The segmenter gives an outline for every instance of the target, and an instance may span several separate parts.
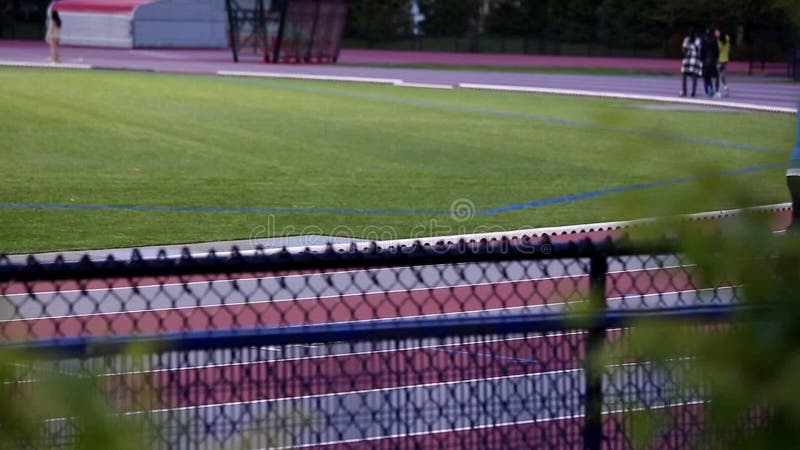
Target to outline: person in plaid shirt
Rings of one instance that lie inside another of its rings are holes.
[[[695,97],[697,85],[698,77],[702,76],[702,62],[700,58],[700,43],[694,30],[690,29],[689,33],[683,42],[683,49],[684,57],[682,61],[682,88],[681,97],[687,96],[687,78],[692,77],[692,90],[691,97]]]

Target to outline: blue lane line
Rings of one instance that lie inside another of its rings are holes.
[[[0,203],[0,209],[34,209],[57,210],[93,210],[138,211],[187,212],[221,212],[244,213],[286,213],[376,215],[447,215],[452,213],[448,210],[404,210],[382,209],[350,209],[251,207],[212,207],[190,206],[122,205],[47,204],[24,203]],[[618,193],[697,181],[710,178],[735,175],[786,167],[785,163],[780,163],[725,171],[717,173],[643,183],[588,192],[512,205],[474,212],[479,215],[493,215],[505,212],[521,210],[585,199],[609,194]]]
[[[238,83],[266,86],[273,88],[285,90],[335,95],[384,102],[441,109],[452,111],[490,115],[564,125],[635,135],[647,136],[670,140],[674,140],[699,144],[719,146],[762,153],[788,153],[783,150],[769,148],[720,140],[711,139],[650,130],[633,129],[618,127],[605,126],[593,123],[522,113],[433,102],[429,101],[373,94],[367,94],[338,89],[304,86],[294,86],[273,81],[228,77],[222,77],[222,79]]]
[[[383,215],[440,215],[449,214],[451,211],[422,210],[361,209],[290,208],[230,207],[206,207],[184,206],[160,206],[138,205],[93,205],[71,204],[43,204],[21,203],[0,203],[0,209],[36,209],[59,210],[104,210],[127,211],[157,211],[180,212],[224,212],[247,213],[310,213],[333,214],[360,214]]]
[[[633,185],[606,189],[561,197],[541,200],[518,204],[481,211],[479,214],[488,215],[492,215],[504,212],[520,210],[555,204],[578,200],[610,194],[651,188],[661,186],[672,185],[703,180],[716,177],[742,174],[786,167],[786,163],[780,163],[732,170],[711,174],[694,176],[669,180],[664,180]]]

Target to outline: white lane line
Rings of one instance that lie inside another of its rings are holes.
[[[394,320],[400,322],[410,319],[435,317],[464,316],[470,316],[483,315],[486,313],[497,313],[518,311],[525,310],[541,310],[546,312],[557,307],[562,307],[568,305],[585,303],[585,299],[573,300],[535,305],[526,305],[510,307],[501,307],[475,310],[413,315],[407,315],[396,317],[369,319],[362,319],[328,323],[364,323]],[[665,296],[676,296],[680,298],[685,294],[697,294],[705,292],[735,291],[738,286],[725,286],[711,288],[691,289],[676,291],[660,292],[648,294],[634,294],[615,297],[608,297],[606,300],[610,309],[614,309],[612,303],[621,303],[627,300],[639,300],[638,304],[642,304],[642,299],[655,298],[661,298]],[[640,308],[617,308],[615,309],[625,310],[631,309],[635,310]]]
[[[342,275],[361,272],[368,273],[381,271],[390,269],[379,268],[375,269],[359,269],[322,272],[301,273],[260,277],[254,277],[215,279],[210,279],[199,281],[178,282],[164,283],[156,283],[150,284],[146,283],[123,286],[111,286],[98,288],[38,291],[33,290],[33,294],[37,296],[44,295],[59,295],[72,294],[87,295],[93,293],[102,293],[113,291],[154,288],[165,288],[181,286],[189,287],[213,284],[215,285],[259,281],[283,280],[295,278],[316,276],[335,275]],[[10,294],[3,296],[7,299],[13,299],[19,297],[27,298],[32,296],[26,292]],[[412,266],[398,266],[397,269],[410,269]],[[128,279],[122,279],[124,282]]]
[[[199,405],[157,409],[149,411],[153,413],[157,413],[187,410],[195,410],[242,405],[252,405],[276,402],[326,398],[347,395],[360,395],[381,392],[406,390],[462,384],[479,383],[503,380],[513,380],[523,378],[535,378],[572,373],[583,372],[583,368],[568,369],[510,375],[501,375],[490,377],[473,378],[464,380],[454,380],[441,382],[437,381],[417,384],[371,389],[363,389],[350,391],[287,397],[280,397],[272,399],[241,401]],[[614,368],[648,366],[654,366],[658,363],[646,361],[640,362],[613,364],[607,366],[607,368]],[[139,412],[130,412],[134,414]]]
[[[281,299],[223,303],[204,305],[197,305],[148,309],[127,310],[121,311],[52,316],[32,318],[0,319],[0,323],[73,318],[84,318],[120,314],[186,310],[190,309],[223,308],[235,306],[250,305],[258,306],[259,305],[318,300],[336,299],[346,297],[372,296],[382,294],[411,293],[421,291],[435,291],[503,284],[509,284],[526,282],[565,279],[577,277],[586,277],[586,274],[574,276],[535,278],[527,278],[509,281],[474,283],[466,283],[435,287],[426,287],[405,289],[385,290],[347,294],[338,294]]]
[[[205,409],[219,407],[224,407],[242,405],[252,405],[290,400],[292,401],[340,396],[343,395],[359,395],[397,390],[404,390],[417,389],[429,387],[448,386],[458,384],[464,384],[505,380],[511,380],[528,377],[545,377],[560,374],[582,372],[583,368],[576,368],[574,369],[559,370],[513,375],[504,375],[482,378],[475,378],[464,380],[454,380],[442,382],[435,381],[433,382],[393,387],[388,387],[373,389],[365,389],[342,392],[286,397],[280,397],[266,400],[246,401],[242,401],[170,408],[156,409],[149,412],[154,413],[159,413],[186,410]]]
[[[440,286],[387,290],[383,289],[345,294],[336,294],[320,296],[312,296],[293,298],[211,304],[149,309],[125,310],[121,311],[51,316],[30,318],[0,319],[0,323],[22,321],[74,318],[78,318],[119,314],[185,310],[248,305],[272,304],[290,302],[314,300],[323,300],[346,297],[369,296],[384,294],[408,293],[423,291],[438,291],[459,288],[478,287],[494,285],[510,285],[518,283],[579,279],[587,277],[588,273],[578,273],[558,276],[514,279],[476,283],[463,283]],[[662,266],[651,268],[642,268],[614,271],[609,271],[608,274],[617,274],[669,270],[694,267],[693,263],[688,265]],[[104,289],[100,288],[91,290],[96,292],[105,293],[116,290],[131,290],[131,287]],[[7,299],[20,296],[24,298],[28,298],[27,294],[15,294],[6,296]],[[83,293],[79,290],[59,292],[63,294],[68,292],[77,293]],[[211,283],[229,282],[229,280],[221,280]],[[171,286],[186,286],[181,283],[176,283]],[[195,283],[208,284],[208,281]],[[137,291],[145,287],[136,287]],[[267,280],[256,278],[252,280]],[[309,276],[307,275],[292,275],[296,276]],[[160,285],[150,287],[162,287]],[[279,279],[283,277],[273,277]],[[81,296],[78,300],[85,297]]]
[[[459,432],[481,430],[489,428],[505,427],[509,426],[530,425],[558,421],[583,419],[584,414],[576,414],[574,415],[567,415],[548,418],[540,418],[527,420],[498,423],[492,423],[481,425],[473,425],[441,430],[429,430],[383,436],[379,436],[360,439],[352,439],[319,443],[299,445],[300,446],[277,447],[277,449],[300,448],[308,448],[312,447],[347,444],[352,444],[362,442],[371,442],[383,440],[412,438],[424,435],[435,434],[441,434]],[[664,405],[658,405],[646,407],[638,407],[608,411],[603,411],[601,415],[611,415],[635,412],[655,410],[662,410],[679,407],[701,405],[707,402],[700,400],[698,401],[676,402],[668,403]],[[267,450],[265,447],[257,450]],[[401,444],[395,444],[399,447]]]
[[[386,78],[359,77],[351,76],[319,75],[292,73],[270,72],[246,71],[237,71],[219,70],[216,75],[224,76],[245,77],[270,78],[327,81],[360,82],[363,83],[389,84],[395,85],[404,82],[400,79]]]
[[[401,82],[399,83],[395,83],[395,86],[402,87],[420,88],[441,89],[454,89],[454,85],[442,84],[423,83],[411,82]]]
[[[440,313],[421,314],[382,318],[361,319],[325,322],[320,324],[348,324],[369,323],[389,321],[397,321],[398,323],[414,319],[425,318],[467,316],[485,315],[488,313],[497,314],[505,312],[523,311],[528,310],[528,312],[541,311],[546,312],[555,311],[568,305],[584,303],[584,300],[570,300],[572,301],[557,302],[535,305],[526,305],[510,307],[502,307]],[[740,286],[724,286],[711,288],[693,289],[645,294],[633,294],[607,298],[607,302],[610,308],[624,310],[631,309],[635,310],[640,308],[613,308],[615,303],[619,304],[627,300],[638,301],[637,304],[647,306],[647,299],[660,299],[667,296],[673,296],[679,299],[684,295],[694,294],[698,295],[709,292],[716,294],[729,291],[734,292]],[[68,316],[48,318],[24,319],[9,320],[4,322],[25,321],[36,321],[75,317],[84,317],[93,316],[98,314],[92,314],[81,316]],[[296,324],[294,325],[279,325],[291,328],[303,327],[310,324]],[[705,300],[701,298],[691,302],[691,304],[703,303]],[[728,301],[735,302],[735,298]],[[713,302],[706,302],[710,304],[716,304]],[[119,313],[106,313],[110,315]]]
[[[284,280],[298,278],[321,277],[363,273],[373,275],[383,272],[399,273],[409,270],[414,270],[418,272],[424,268],[440,269],[453,268],[466,268],[477,263],[460,263],[456,264],[441,264],[421,266],[394,266],[386,268],[377,268],[342,270],[326,272],[316,272],[256,277],[212,279],[197,281],[127,285],[128,286],[111,286],[98,288],[39,291],[33,291],[33,295],[63,295],[78,294],[82,296],[87,296],[92,293],[105,293],[111,291],[120,291],[136,289],[183,287],[202,286],[212,284],[216,285],[258,281]],[[641,267],[622,270],[608,271],[607,274],[618,274],[631,272],[685,268],[695,267],[695,264],[673,265],[658,265],[658,260],[656,260],[653,267],[648,267],[647,262]],[[27,292],[3,295],[5,299],[27,298],[32,296]],[[542,277],[542,280],[569,277],[577,277],[588,275],[588,271],[557,277]],[[517,280],[508,279],[497,281],[497,283],[512,282]],[[362,293],[376,293],[385,292],[381,290]],[[530,278],[529,280],[536,280],[540,278]],[[663,257],[669,255],[656,255]]]
[[[536,87],[469,83],[459,83],[458,88],[513,92],[522,92],[553,95],[558,95],[631,100],[639,100],[705,106],[762,112],[797,115],[797,108],[792,108],[707,99],[687,98],[612,92]]]
[[[88,70],[93,68],[93,66],[87,64],[69,63],[34,62],[30,61],[16,61],[0,60],[0,66],[5,67],[14,67],[37,68],[65,69],[80,70]]]

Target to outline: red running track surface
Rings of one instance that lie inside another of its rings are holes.
[[[280,301],[267,300],[249,303],[88,315],[71,315],[63,317],[13,320],[0,323],[0,335],[7,339],[45,338],[187,331],[266,326],[315,324],[466,312],[476,312],[494,309],[546,305],[584,298],[588,295],[589,275],[576,275],[524,281],[502,282],[480,285],[467,285],[367,293]],[[608,296],[641,295],[700,289],[702,283],[683,267],[650,269],[612,273],[608,274],[607,291]]]

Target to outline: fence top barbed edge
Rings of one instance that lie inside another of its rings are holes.
[[[564,243],[552,243],[547,236],[535,241],[531,239],[514,240],[506,238],[476,242],[459,241],[455,244],[424,244],[418,241],[412,245],[382,248],[375,242],[365,250],[352,243],[346,250],[329,245],[322,251],[306,250],[295,252],[284,249],[273,253],[262,251],[244,254],[235,248],[221,256],[213,252],[201,257],[195,256],[186,248],[180,257],[167,257],[165,253],[157,259],[143,259],[135,249],[130,259],[122,260],[110,256],[102,261],[93,261],[87,256],[76,262],[66,262],[61,256],[52,262],[40,262],[30,256],[26,264],[13,263],[6,257],[0,256],[0,283],[18,282],[150,277],[293,271],[302,270],[361,269],[400,266],[411,266],[523,260],[552,260],[570,258],[586,258],[597,255],[616,256],[675,253],[678,249],[677,243],[667,239],[657,242],[635,242],[625,237],[615,241],[610,238],[600,241],[586,239]]]

